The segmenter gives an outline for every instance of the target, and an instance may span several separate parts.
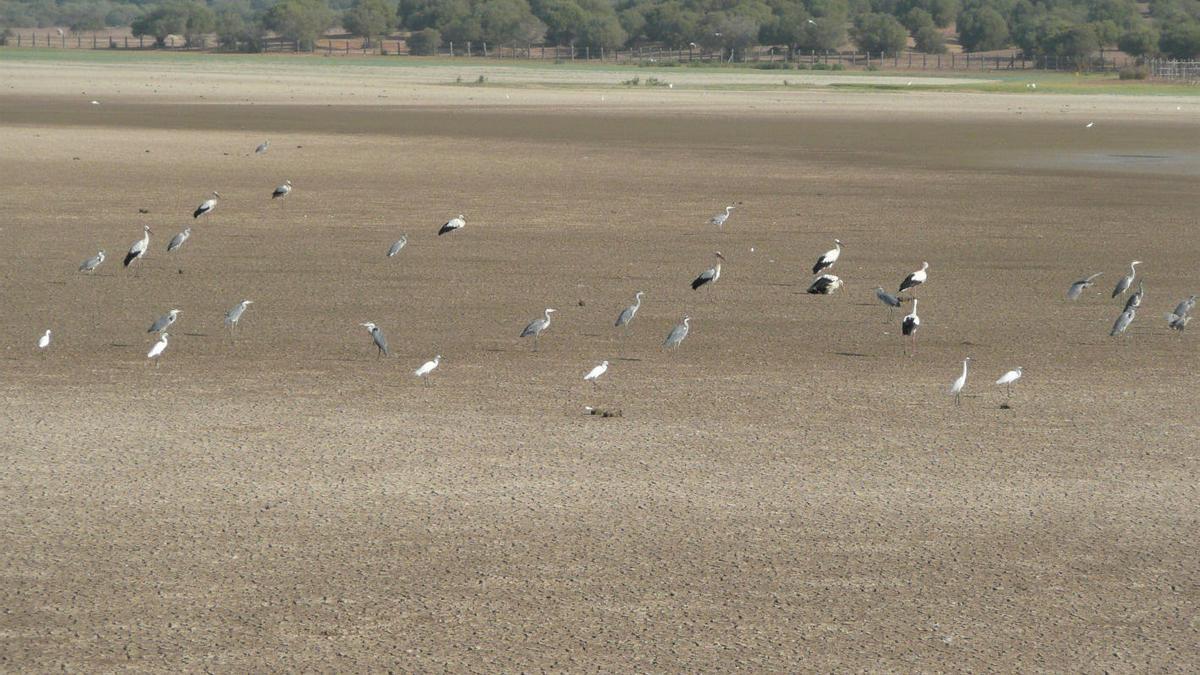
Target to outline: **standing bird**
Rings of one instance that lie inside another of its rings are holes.
[[[43,335],[39,339],[37,343],[38,349],[43,350],[49,346],[51,342],[52,331],[48,328]]]
[[[725,208],[724,213],[719,213],[710,218],[709,223],[721,227],[725,224],[730,216],[732,210],[737,207],[734,205],[730,205]]]
[[[1123,311],[1127,311],[1131,309],[1136,309],[1141,306],[1144,294],[1144,285],[1142,280],[1138,280],[1138,290],[1128,298]]]
[[[168,346],[168,341],[169,333],[163,332],[158,341],[152,346],[147,355],[147,359],[155,359],[155,366],[157,369],[159,362],[159,358]]]
[[[449,220],[441,226],[438,232],[438,236],[463,228],[466,224],[464,215],[460,214],[458,216]]]
[[[550,325],[551,321],[550,315],[558,310],[547,308],[544,313],[543,317],[534,320],[529,323],[520,334],[520,338],[533,336],[533,351],[538,351],[538,341],[540,334],[546,330]]]
[[[239,323],[241,317],[248,307],[254,301],[248,300],[243,300],[227,312],[224,319],[225,324],[229,327],[231,339],[235,330]]]
[[[997,385],[1004,385],[1007,389],[1007,395],[1011,398],[1011,384],[1021,378],[1023,373],[1023,367],[1018,367],[1015,369],[1007,372],[999,378],[996,382]]]
[[[635,295],[635,302],[621,311],[614,325],[617,327],[624,327],[628,332],[628,326],[634,319],[640,307],[642,297],[645,293],[639,290]]]
[[[124,267],[128,268],[132,262],[143,257],[148,250],[150,238],[151,230],[148,226],[144,226],[144,232],[143,237],[132,244],[124,260]]]
[[[96,255],[82,262],[78,269],[81,272],[93,272],[97,269],[99,265],[103,263],[105,259],[105,252],[101,249]]]
[[[1102,272],[1093,274],[1085,278],[1074,282],[1067,291],[1067,299],[1072,300],[1076,300],[1082,293],[1086,289],[1094,285],[1094,280],[1102,274]]]
[[[894,309],[900,307],[902,303],[898,298],[888,293],[881,287],[877,286],[874,290],[876,298],[883,304],[889,308],[889,317],[893,316]]]
[[[171,309],[168,313],[156,319],[147,331],[149,333],[162,333],[177,320],[180,310],[176,309]]]
[[[270,140],[266,140],[257,146],[255,150],[255,154],[264,154],[268,151],[270,144]]]
[[[840,240],[835,239],[836,247],[826,252],[819,257],[813,267],[812,272],[815,275],[826,269],[831,267],[836,263],[839,258],[843,244]]]
[[[198,218],[202,215],[207,214],[214,210],[218,203],[220,196],[218,192],[214,191],[211,198],[200,204],[193,213],[193,218]]]
[[[439,366],[441,355],[436,355],[434,359],[425,363],[413,373],[416,377],[420,378],[425,386],[429,386],[428,376]]]
[[[190,226],[174,236],[170,241],[167,247],[167,253],[172,252],[181,247],[188,239],[190,237],[191,231]]]
[[[955,397],[955,405],[961,405],[961,393],[966,384],[968,372],[968,365],[972,358],[967,356],[963,363],[963,369],[961,374],[953,383],[950,389],[950,393]]]
[[[917,313],[918,300],[913,298],[913,307],[912,312],[902,318],[902,335],[911,337],[912,347],[912,352],[915,356],[916,350],[916,334],[920,324],[920,319]]]
[[[671,349],[676,349],[683,340],[688,336],[690,329],[689,322],[691,317],[685,314],[681,323],[677,325],[672,329],[664,342],[664,347]]]
[[[275,188],[272,194],[272,200],[276,199],[283,198],[289,195],[292,190],[292,182],[289,180],[285,180],[285,182]]]
[[[407,236],[402,234],[398,240],[391,245],[387,253],[387,257],[390,258],[398,254],[407,244]]]
[[[368,329],[372,337],[374,343],[378,350],[377,357],[389,356],[389,353],[387,341],[380,328],[375,324],[371,322],[359,324]]]
[[[1122,294],[1130,288],[1136,276],[1136,265],[1141,264],[1141,261],[1136,261],[1136,260],[1130,263],[1130,273],[1120,278],[1115,287],[1112,293],[1112,297],[1114,298]]]
[[[1110,336],[1117,336],[1125,333],[1127,329],[1136,316],[1136,309],[1131,308],[1121,313],[1114,324],[1110,332]]]
[[[717,260],[714,266],[703,272],[691,283],[692,290],[696,290],[706,284],[713,283],[719,279],[721,272],[721,262],[725,260],[724,256],[718,251],[713,254]]]
[[[843,286],[844,282],[837,276],[830,274],[824,274],[814,280],[807,290],[808,294],[823,294],[827,295],[831,294]]]
[[[927,280],[927,270],[929,266],[929,262],[922,262],[922,268],[909,274],[902,282],[897,293],[901,293],[922,284]]]
[[[1196,303],[1196,295],[1192,295],[1187,299],[1180,302],[1172,312],[1166,315],[1169,328],[1182,331],[1191,319],[1190,314]]]
[[[606,359],[603,362],[592,369],[584,376],[583,380],[592,382],[594,388],[598,386],[598,379],[608,370],[609,363]]]

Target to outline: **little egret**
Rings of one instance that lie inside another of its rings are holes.
[[[1022,377],[1023,373],[1023,367],[1017,367],[1016,369],[1008,371],[997,380],[995,384],[1006,386],[1008,396],[1011,397],[1011,385]]]
[[[605,360],[602,363],[596,366],[587,373],[584,377],[584,381],[588,381],[592,382],[594,388],[598,386],[598,381],[601,376],[605,374],[609,366],[609,361]]]
[[[166,349],[168,345],[168,341],[169,333],[164,332],[160,336],[159,340],[153,345],[147,354],[147,359],[154,359],[156,369],[159,363],[159,359]]]
[[[50,345],[51,341],[52,331],[48,328],[43,335],[38,339],[37,345],[40,350],[44,350]]]
[[[428,376],[439,366],[441,355],[436,355],[434,359],[425,363],[413,373],[416,377],[420,378],[425,386],[429,386]]]

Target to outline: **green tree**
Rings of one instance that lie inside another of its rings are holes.
[[[312,49],[316,40],[335,23],[335,17],[332,11],[323,0],[281,0],[264,15],[264,25],[285,39],[296,41],[301,49]]]
[[[529,43],[543,41],[547,26],[532,13],[527,0],[486,0],[475,5],[475,13],[479,18],[480,38],[485,41],[499,43]]]
[[[941,54],[947,51],[944,34],[935,26],[931,24],[919,28],[914,34],[915,45],[917,50],[929,54]]]
[[[574,44],[588,16],[580,5],[573,0],[544,0],[531,3],[531,7],[535,15],[547,25],[546,39],[556,44]]]
[[[576,44],[581,47],[587,47],[593,50],[602,49],[611,50],[616,49],[623,45],[628,37],[616,14],[610,13],[594,15],[588,18],[583,25]]]
[[[1159,46],[1162,53],[1169,58],[1185,60],[1192,59],[1200,56],[1200,22],[1183,20],[1168,26],[1162,31],[1159,42]]]
[[[901,20],[903,24],[908,30],[914,34],[923,27],[934,25],[933,17],[929,12],[919,7],[914,7],[904,14]]]
[[[406,41],[410,55],[436,55],[438,50],[442,43],[442,39],[440,34],[436,29],[430,28],[426,28],[412,33]]]
[[[383,0],[355,0],[354,4],[343,16],[342,23],[344,28],[352,34],[364,38],[369,45],[374,39],[388,34],[393,29],[396,12]]]
[[[860,16],[856,19],[851,34],[852,39],[859,49],[867,53],[878,53],[895,54],[903,50],[907,43],[908,34],[903,25],[894,17],[890,15],[873,13]]]
[[[696,42],[700,37],[700,28],[701,16],[698,12],[684,7],[682,3],[675,0],[669,0],[661,4],[653,6],[645,15],[646,20],[645,33],[649,40],[663,43],[670,48],[684,48],[691,42]]]
[[[184,1],[165,5],[144,15],[133,22],[130,29],[135,37],[148,36],[154,37],[157,46],[162,47],[166,45],[166,38],[170,35],[183,35],[188,45],[192,45],[201,35],[214,31],[216,22],[215,15],[209,8],[196,2]]]
[[[1093,28],[1086,24],[1072,26],[1057,36],[1048,46],[1053,53],[1073,59],[1076,64],[1080,66],[1093,54],[1100,48],[1100,41]]]
[[[1121,51],[1133,56],[1154,56],[1159,50],[1159,36],[1157,31],[1149,25],[1143,23],[1123,33],[1118,41],[1118,46]]]
[[[1006,20],[999,12],[989,7],[985,7],[978,9],[964,9],[959,15],[957,23],[960,42],[967,51],[987,51],[1005,48],[1009,43],[1009,32]]]
[[[808,28],[812,19],[806,9],[799,3],[786,3],[776,9],[774,16],[760,28],[760,42],[767,44],[784,44],[788,46],[789,56],[806,40]]]

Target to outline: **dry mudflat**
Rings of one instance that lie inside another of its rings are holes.
[[[447,86],[351,69],[327,102],[317,88],[272,81],[271,60],[214,86],[205,74],[56,64],[57,84],[41,64],[0,61],[0,292],[0,671],[653,671],[949,670],[1188,671],[1200,662],[1198,335],[1169,333],[1161,315],[1200,287],[1200,241],[1195,238],[1200,108],[1192,101],[1149,97],[921,93],[650,91]],[[917,355],[904,357],[898,326],[870,289],[895,285],[927,260]],[[1142,260],[1147,297],[1128,337],[1106,336],[1122,304],[1107,293],[1132,258]],[[805,295],[812,261],[838,237],[847,244],[836,270],[847,286],[831,298]],[[183,310],[160,368],[146,363],[150,321],[172,307]],[[536,354],[516,334],[547,306],[560,309]],[[145,224],[154,228],[150,254],[129,274],[119,260]],[[719,249],[728,258],[719,283],[695,293],[687,286]],[[647,297],[628,337],[611,324],[638,289]],[[662,338],[686,312],[693,332],[676,353],[661,351]],[[961,408],[945,392],[966,355],[974,364]],[[1073,304],[1062,297],[1071,280],[1101,270],[1100,285]],[[221,325],[224,310],[252,298],[235,343]],[[393,354],[378,360],[361,321],[383,326]],[[994,379],[1016,365],[1026,368],[1008,406]],[[446,358],[427,389],[411,371],[438,352]],[[194,222],[190,211],[213,189],[223,196],[217,211]],[[603,358],[613,364],[595,391],[580,378]],[[110,257],[93,277],[74,270],[99,248]],[[705,225],[716,210],[742,203],[723,231]],[[439,239],[438,225],[461,212],[468,227]],[[168,256],[166,240],[190,225],[190,242]],[[621,410],[617,419],[585,416],[585,405]],[[39,354],[33,344],[46,327],[55,330],[51,348]],[[410,243],[394,260],[383,253],[402,232]],[[271,189],[290,178],[296,191],[272,202]],[[169,96],[145,85],[170,81]]]

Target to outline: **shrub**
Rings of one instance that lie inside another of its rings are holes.
[[[1145,80],[1149,75],[1149,68],[1143,65],[1141,66],[1126,66],[1119,71],[1119,78],[1122,80]]]
[[[845,66],[840,63],[832,64],[829,69],[833,71],[841,71],[845,70]]]
[[[406,42],[408,46],[410,55],[435,55],[442,42],[441,34],[438,30],[431,28],[427,28],[422,30],[411,33]]]
[[[777,62],[767,62],[757,63],[752,66],[753,68],[763,70],[785,70],[790,69],[790,64],[785,61],[781,61]]]

